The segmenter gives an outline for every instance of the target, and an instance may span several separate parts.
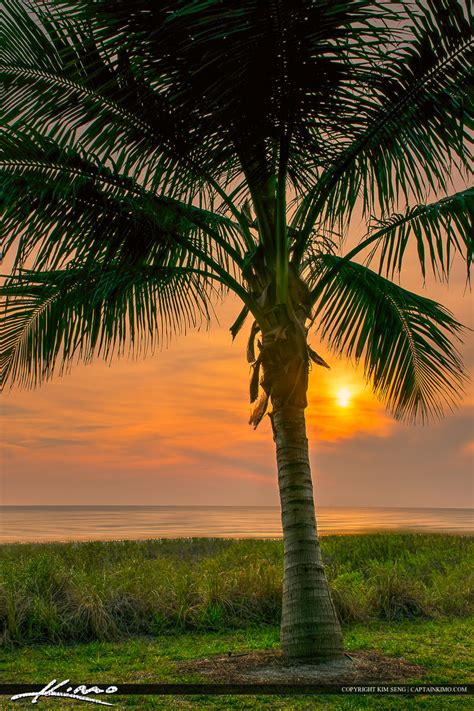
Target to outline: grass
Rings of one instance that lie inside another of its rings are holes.
[[[117,642],[94,642],[72,645],[59,644],[11,648],[0,651],[0,676],[9,682],[44,683],[54,678],[60,680],[68,678],[78,683],[148,682],[153,683],[203,681],[194,675],[182,675],[178,663],[230,651],[236,653],[259,649],[270,649],[278,646],[278,630],[274,625],[223,632],[186,632],[154,638],[139,638]],[[345,638],[348,651],[375,649],[388,655],[399,656],[423,666],[426,671],[422,677],[410,680],[415,683],[465,683],[474,676],[469,639],[473,620],[456,618],[426,620],[416,619],[391,622],[374,621],[362,624],[345,625]],[[115,708],[138,709],[272,709],[327,709],[331,711],[382,711],[418,709],[462,710],[472,708],[472,698],[458,696],[422,697],[353,695],[349,696],[272,697],[262,695],[245,697],[230,696],[160,697],[123,697],[114,700]],[[40,703],[44,709],[70,708],[68,703],[42,699]],[[9,711],[18,708],[18,702],[10,703],[5,696],[2,709]]]
[[[204,679],[180,670],[179,663],[230,651],[236,653],[277,647],[282,567],[282,542],[192,539],[66,544],[7,545],[0,547],[0,618],[3,646],[0,650],[0,675],[3,681],[38,684],[68,678],[76,683],[151,682],[190,682]],[[323,554],[336,605],[343,624],[347,651],[370,649],[424,666],[425,673],[413,683],[465,683],[473,678],[469,643],[472,620],[472,539],[462,536],[391,534],[332,536],[322,539]],[[464,697],[352,696],[270,697],[262,696],[128,697],[113,700],[118,709],[326,709],[336,711],[411,709],[470,709],[471,699]],[[40,700],[44,709],[70,708],[69,701]],[[4,696],[0,708],[7,710],[19,707]]]
[[[21,645],[123,640],[144,635],[152,636],[188,632],[221,632],[277,624],[280,612],[282,568],[282,541],[262,540],[179,539],[163,540],[55,544],[25,544],[5,545],[0,548],[0,634],[4,645]],[[335,602],[341,620],[347,624],[414,619],[433,619],[462,617],[472,612],[473,539],[463,536],[388,533],[384,534],[323,537],[322,549]]]

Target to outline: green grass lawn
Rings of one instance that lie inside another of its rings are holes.
[[[180,669],[180,664],[213,655],[277,648],[282,566],[282,541],[191,539],[185,540],[0,546],[0,632],[4,643],[0,650],[0,677],[3,682],[44,684],[52,679],[70,678],[74,683],[157,682],[210,681]],[[343,623],[347,651],[373,650],[423,666],[424,672],[412,682],[464,684],[474,679],[471,656],[473,539],[461,535],[391,534],[332,536],[322,539],[322,548],[335,603]],[[472,698],[461,697],[341,696],[307,697],[123,697],[117,701],[118,708],[195,709],[385,709],[466,709],[472,707]],[[70,708],[70,701],[40,699],[41,708]],[[28,707],[26,702],[14,703],[3,697],[0,709]],[[85,707],[82,702],[71,702],[76,707]]]
[[[70,678],[77,683],[118,681],[155,683],[205,681],[197,675],[184,675],[179,672],[179,663],[230,651],[236,653],[259,649],[270,649],[278,646],[278,630],[274,627],[227,632],[189,633],[162,636],[155,639],[139,638],[118,642],[94,642],[72,645],[41,645],[3,650],[0,654],[0,671],[2,679],[12,682],[44,683],[52,679]],[[409,681],[428,683],[465,683],[474,678],[472,654],[469,637],[472,632],[472,618],[466,619],[427,621],[375,622],[345,626],[346,649],[350,651],[372,649],[422,665],[426,671],[421,677]],[[122,697],[117,702],[118,708],[195,709],[248,709],[252,708],[271,709],[386,709],[472,709],[472,697],[451,697],[351,696],[315,696],[308,697],[213,697]],[[69,707],[68,702],[42,699],[38,705],[45,708]],[[3,709],[25,707],[26,703],[8,702],[5,696]],[[71,702],[79,707],[85,706],[79,702]]]

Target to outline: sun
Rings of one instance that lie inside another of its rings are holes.
[[[352,394],[348,387],[343,387],[338,390],[336,394],[337,403],[340,407],[345,408],[349,406],[352,398]]]

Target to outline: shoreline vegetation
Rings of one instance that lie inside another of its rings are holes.
[[[44,683],[52,679],[70,679],[78,683],[186,683],[210,681],[199,672],[200,660],[232,655],[241,656],[278,650],[282,568],[282,542],[277,540],[242,540],[202,538],[55,544],[13,544],[0,546],[0,613],[4,641],[0,648],[0,677],[8,683]],[[405,682],[417,684],[465,684],[474,678],[471,637],[473,537],[439,534],[383,533],[378,534],[325,536],[321,544],[329,580],[343,628],[346,650],[349,654],[372,653],[417,667],[420,671]],[[439,709],[457,711],[472,708],[470,696],[389,696],[357,695],[259,696],[128,696],[114,699],[116,709],[253,709],[289,711],[296,709],[333,711]],[[57,699],[41,699],[42,708],[59,709]],[[12,711],[18,706],[3,696],[2,709]]]
[[[0,547],[0,631],[3,645],[60,644],[121,641],[140,636],[155,636],[195,633],[229,633],[236,630],[274,628],[280,621],[283,559],[283,545],[281,540],[195,538],[36,544],[5,544]],[[428,620],[439,621],[465,617],[473,613],[474,539],[469,536],[450,534],[391,533],[323,536],[321,546],[329,582],[339,618],[344,625],[370,624]]]

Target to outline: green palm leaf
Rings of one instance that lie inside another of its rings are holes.
[[[333,255],[323,255],[313,265],[312,279],[316,285],[317,301],[315,312],[320,336],[335,351],[364,364],[365,377],[371,382],[378,397],[385,402],[396,418],[414,419],[420,415],[424,420],[431,414],[440,416],[445,406],[451,407],[459,398],[464,377],[461,359],[452,341],[459,340],[462,327],[445,308],[431,300],[408,291],[382,277],[364,266]],[[332,272],[332,278],[318,291],[317,282]]]
[[[461,252],[469,263],[472,256],[472,195],[470,191],[424,206],[426,192],[447,191],[453,167],[469,168],[468,146],[471,14],[465,0],[405,0],[396,7],[390,2],[307,0],[262,4],[259,0],[191,2],[184,0],[160,3],[94,0],[50,0],[32,5],[19,0],[6,0],[3,6],[4,32],[0,46],[0,71],[5,128],[0,137],[2,250],[16,252],[15,267],[50,273],[67,272],[72,264],[113,266],[123,274],[146,269],[189,271],[235,292],[245,305],[231,330],[236,334],[250,311],[263,331],[272,330],[277,313],[307,314],[316,258],[319,295],[337,285],[346,294],[347,259],[321,269],[323,251],[332,252],[334,233],[346,226],[359,199],[367,215],[377,208],[366,238],[352,253],[370,246],[388,275],[401,268],[407,242],[415,240],[423,274],[428,262],[442,276],[447,275],[452,253]],[[286,224],[293,209],[292,226]]]
[[[34,268],[53,268],[66,264],[72,259],[113,259],[129,266],[147,264],[174,266],[192,256],[191,267],[204,264],[231,288],[239,286],[233,277],[242,261],[245,247],[237,225],[223,216],[163,195],[156,195],[114,170],[103,165],[92,155],[79,154],[73,147],[62,147],[40,135],[5,131],[0,142],[0,172],[3,188],[1,201],[4,217],[2,226],[5,250],[15,247],[19,264],[34,253]]]
[[[440,278],[447,278],[453,257],[456,253],[461,255],[467,266],[467,274],[469,278],[474,246],[474,187],[426,205],[417,205],[409,209],[403,214],[392,215],[389,220],[375,221],[367,238],[363,240],[361,246],[369,242],[374,244],[369,260],[379,257],[379,270],[393,278],[394,274],[402,269],[405,251],[409,241],[414,240],[423,277],[426,277],[426,262],[430,263],[434,275]]]
[[[75,361],[89,362],[95,355],[107,359],[123,353],[145,353],[155,347],[157,343],[166,344],[172,335],[200,325],[210,319],[212,297],[217,293],[206,272],[188,268],[168,267],[164,268],[144,267],[130,271],[115,265],[71,265],[65,270],[34,272],[25,271],[8,280],[0,290],[3,302],[0,324],[2,339],[0,350],[0,371],[2,386],[9,380],[27,386],[35,385],[51,378],[56,370],[64,371]]]
[[[398,36],[394,30],[389,52],[376,58],[372,56],[371,81],[364,87],[354,89],[359,99],[357,120],[352,116],[340,118],[341,131],[346,124],[346,135],[340,136],[340,148],[320,174],[315,184],[305,197],[294,218],[293,226],[303,232],[296,254],[300,260],[306,242],[316,222],[324,221],[329,227],[348,223],[353,209],[361,198],[366,213],[379,209],[385,212],[391,211],[401,195],[407,203],[413,198],[422,203],[428,190],[448,192],[454,165],[468,170],[472,160],[467,147],[472,137],[472,94],[469,90],[472,81],[473,41],[470,3],[445,0],[407,3],[410,31],[404,31]]]

